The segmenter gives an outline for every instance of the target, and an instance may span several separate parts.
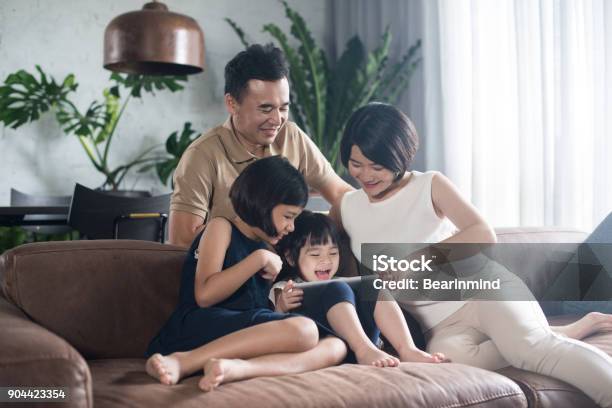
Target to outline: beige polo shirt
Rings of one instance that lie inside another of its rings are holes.
[[[183,154],[174,174],[174,190],[172,195],[170,209],[174,211],[185,211],[202,217],[206,220],[209,212],[213,216],[222,216],[232,219],[236,216],[229,198],[230,187],[241,171],[249,164],[258,158],[249,152],[239,141],[233,130],[229,117],[225,123],[212,129],[195,140]],[[332,167],[314,143],[295,123],[287,121],[272,144],[265,149],[264,156],[280,155],[286,157],[304,176],[308,185],[319,191],[334,173]]]

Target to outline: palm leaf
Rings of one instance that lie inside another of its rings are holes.
[[[349,112],[353,110],[355,104],[350,101],[356,99],[350,94],[355,92],[352,86],[365,57],[365,50],[361,41],[357,36],[353,36],[347,43],[346,47],[334,69],[328,86],[327,114],[328,116],[326,122],[327,125],[326,134],[331,141],[327,143],[332,145],[344,123],[340,119],[344,112]]]
[[[421,58],[416,55],[421,46],[421,41],[419,40],[409,48],[409,49],[393,67],[386,73],[382,82],[377,92],[377,97],[382,100],[388,101],[392,103],[396,103],[401,95],[401,93],[405,91],[414,72],[421,62]]]
[[[246,49],[249,45],[244,32],[234,21],[229,18],[227,18],[223,19],[227,22],[239,38],[240,41]]]
[[[325,126],[326,88],[327,78],[327,64],[325,55],[321,49],[317,47],[310,32],[306,26],[304,19],[296,12],[289,7],[286,1],[281,1],[285,8],[286,15],[291,22],[291,33],[300,43],[298,50],[302,62],[302,66],[305,67],[305,76],[311,87],[312,94],[310,114],[312,115],[311,120],[311,125],[314,132],[314,137],[319,143],[323,142]]]
[[[296,120],[296,124],[308,132],[314,131],[311,120],[314,116],[312,109],[312,100],[311,102],[312,93],[306,78],[306,70],[296,51],[289,45],[288,40],[286,36],[279,27],[273,24],[268,24],[264,26],[263,31],[267,32],[275,38],[280,45],[290,66],[290,76],[291,84],[294,90],[291,96],[291,112]]]

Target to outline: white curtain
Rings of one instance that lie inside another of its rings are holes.
[[[438,169],[447,174],[495,226],[538,225],[556,225],[589,230],[612,210],[612,0],[425,0],[422,4],[424,55],[426,161],[428,168]]]
[[[612,0],[332,0],[333,33],[332,52],[339,54],[350,36],[358,33],[370,50],[374,47],[386,25],[390,25],[395,39],[393,53],[395,57],[418,38],[423,40],[423,62],[400,106],[414,121],[421,134],[421,152],[415,165],[417,169],[440,170],[450,177],[494,226],[525,226],[554,225],[590,230],[612,209]]]

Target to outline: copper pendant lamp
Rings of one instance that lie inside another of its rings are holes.
[[[190,17],[169,11],[166,5],[160,2],[155,1],[144,4],[142,10],[125,13],[114,18],[105,29],[104,42],[104,67],[112,71],[136,74],[159,75],[184,75],[202,72],[204,68],[204,38],[203,33],[197,22]]]

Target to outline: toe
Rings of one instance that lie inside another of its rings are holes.
[[[202,391],[207,392],[209,391],[209,384],[207,380],[206,379],[202,379],[198,384],[198,386]]]
[[[164,371],[164,367],[161,361],[160,360],[156,360],[154,361],[153,362],[153,366],[157,372],[162,372]]]

